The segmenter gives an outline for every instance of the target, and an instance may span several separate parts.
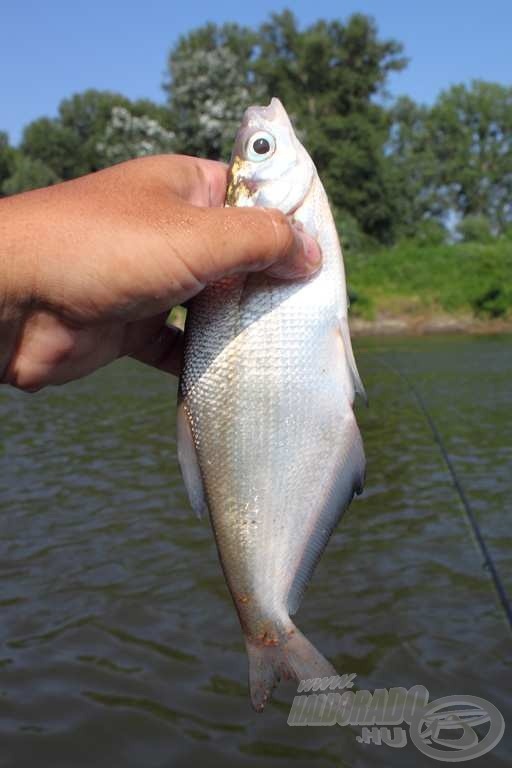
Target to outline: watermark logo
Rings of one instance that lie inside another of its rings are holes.
[[[355,737],[360,744],[401,748],[407,745],[409,739],[420,752],[433,759],[444,762],[463,762],[482,756],[494,748],[502,738],[505,728],[504,717],[493,704],[476,696],[449,696],[429,702],[429,692],[423,685],[416,685],[409,689],[401,687],[385,689],[351,691],[356,674],[301,680],[288,717],[288,724],[292,726],[315,726],[346,725],[361,726],[361,733]]]
[[[505,726],[502,714],[493,704],[484,699],[474,696],[448,696],[429,703],[422,712],[416,713],[410,728],[410,737],[415,746],[425,755],[444,762],[459,762],[473,759],[490,751],[498,744],[504,733]],[[481,739],[475,730],[476,726],[485,726],[485,733]]]

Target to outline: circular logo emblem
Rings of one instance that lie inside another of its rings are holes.
[[[410,738],[419,751],[428,756],[439,761],[450,762],[460,762],[473,759],[487,753],[497,745],[502,737],[505,729],[504,718],[496,707],[484,699],[474,696],[448,696],[431,702],[414,714],[410,726]],[[473,729],[477,726],[484,726],[485,735],[481,736]]]

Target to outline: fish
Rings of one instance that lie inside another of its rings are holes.
[[[366,458],[353,407],[356,393],[366,397],[353,354],[347,318],[348,305],[343,255],[328,199],[312,159],[299,140],[286,111],[277,97],[267,106],[250,106],[245,112],[233,147],[226,199],[226,206],[260,206],[279,209],[318,241],[323,257],[321,269],[309,279],[279,280],[262,272],[225,277],[209,285],[189,303],[186,321],[184,359],[178,392],[177,423],[178,458],[191,505],[199,516],[208,511],[224,575],[239,618],[248,655],[250,699],[255,711],[262,711],[280,679],[306,679],[336,675],[336,670],[292,622],[318,561],[336,525],[353,498],[363,490]]]

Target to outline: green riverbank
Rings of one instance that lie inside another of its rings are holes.
[[[512,238],[504,237],[486,242],[467,242],[455,244],[421,245],[415,242],[406,242],[388,249],[380,249],[366,253],[347,254],[346,259],[349,290],[351,302],[351,325],[354,333],[427,333],[441,331],[480,332],[495,332],[512,331]]]
[[[350,304],[350,327],[353,335],[410,335],[440,333],[466,333],[479,334],[512,333],[512,236],[483,243],[469,243],[430,245],[406,242],[391,248],[359,253],[345,253]],[[176,306],[171,315],[171,322],[183,328],[185,320],[185,309]]]

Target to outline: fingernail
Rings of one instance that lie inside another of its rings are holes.
[[[306,268],[304,274],[309,275],[314,274],[320,268],[322,261],[322,257],[321,250],[316,240],[303,229],[298,229],[294,226],[296,236],[300,242],[300,248],[303,252],[303,258]]]
[[[294,240],[294,244],[286,259],[275,263],[267,271],[268,274],[279,279],[294,279],[308,277],[314,274],[320,268],[322,260],[321,253],[318,243],[301,227],[293,225]]]

